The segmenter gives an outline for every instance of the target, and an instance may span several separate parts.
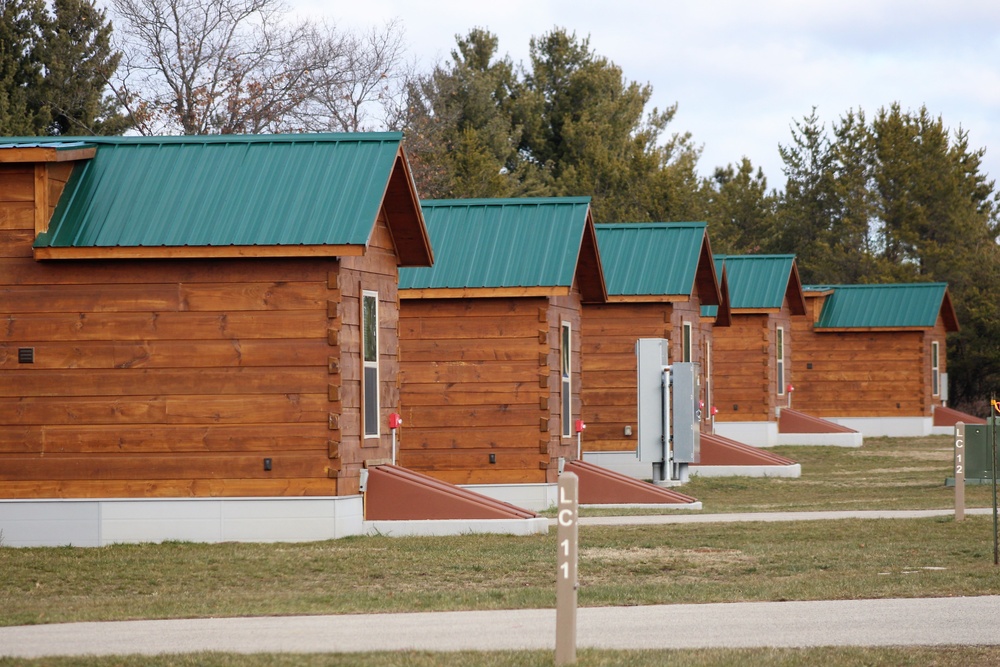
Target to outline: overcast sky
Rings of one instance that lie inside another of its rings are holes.
[[[360,28],[399,18],[411,51],[424,71],[450,56],[457,34],[465,35],[472,27],[485,27],[499,37],[500,53],[527,64],[529,39],[559,26],[589,38],[592,49],[621,67],[627,80],[653,85],[653,105],[662,108],[676,102],[679,110],[668,132],[690,132],[703,151],[699,170],[704,174],[746,156],[763,169],[771,187],[784,187],[778,145],[790,143],[792,122],[808,114],[814,105],[827,125],[851,108],[864,110],[870,119],[878,109],[899,101],[904,110],[917,110],[923,105],[951,129],[966,128],[972,148],[987,148],[983,169],[994,179],[1000,178],[1000,0],[760,0],[699,0],[695,2],[619,0],[505,0],[497,3],[472,0],[363,0],[356,2],[320,0],[289,0],[298,13],[328,19],[343,27]]]

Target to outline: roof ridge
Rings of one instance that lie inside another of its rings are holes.
[[[449,199],[429,199],[421,200],[421,206],[482,206],[491,205],[495,206],[506,205],[531,205],[554,204],[590,204],[593,199],[589,196],[575,196],[571,197],[549,197],[475,198],[465,199],[461,198]]]
[[[401,132],[358,132],[354,133],[304,133],[258,134],[194,135],[117,136],[62,136],[40,137],[3,137],[0,141],[0,145],[10,147],[26,144],[83,143],[94,145],[106,144],[113,145],[133,144],[137,145],[217,143],[291,143],[365,141],[401,141],[403,136]]]
[[[595,224],[595,228],[607,229],[612,228],[616,229],[643,228],[690,228],[703,226],[707,226],[708,222],[696,221],[682,221],[678,222],[622,222],[600,223]]]

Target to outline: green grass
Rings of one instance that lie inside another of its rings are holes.
[[[204,544],[120,545],[91,549],[69,548],[0,549],[0,625],[120,619],[416,611],[553,607],[555,600],[555,534],[544,536],[473,535],[429,538],[360,537],[306,544]],[[647,526],[580,526],[580,606],[707,602],[905,597],[1000,593],[1000,578],[992,562],[992,522],[989,516],[974,516],[956,524],[950,517],[908,520],[865,520]]]
[[[787,667],[803,665],[837,665],[841,667],[965,667],[972,665],[1000,664],[1000,647],[949,647],[870,648],[836,647],[801,649],[743,649],[614,651],[581,649],[577,653],[577,667],[661,667],[665,665],[696,667],[729,667],[733,665],[753,665],[761,667]],[[421,667],[550,667],[553,663],[552,651],[519,651],[482,653],[465,651],[452,653],[412,652],[383,652],[360,654],[266,654],[244,655],[209,653],[161,656],[130,656],[106,658],[48,658],[36,660],[14,660],[0,658],[0,666],[93,667]]]
[[[0,548],[0,625],[123,619],[554,607],[555,532],[547,536],[470,535],[434,538],[357,537],[305,544],[164,544],[118,545],[101,548]],[[992,564],[992,518],[972,515],[958,524],[950,517],[908,520],[865,520],[629,526],[580,526],[580,606],[1000,594],[1000,571]],[[863,449],[804,447],[778,450],[803,465],[801,479],[699,478],[682,489],[703,501],[705,513],[742,511],[951,508],[955,491],[942,485],[952,466],[950,437],[869,440]],[[845,648],[723,651],[580,651],[579,665],[723,665],[749,663],[763,665],[958,665],[1000,663],[1000,649],[992,647],[938,647],[930,648]],[[0,659],[0,664],[93,665],[285,665],[551,665],[551,652],[500,652],[486,654],[390,653],[308,656],[237,656],[221,654],[16,662]],[[967,506],[989,506],[990,487],[967,487]],[[583,514],[621,513],[586,509]]]
[[[810,446],[778,447],[768,450],[794,460],[801,465],[802,474],[800,478],[695,477],[679,490],[700,500],[704,506],[698,513],[903,509],[945,509],[954,507],[954,488],[944,486],[945,478],[953,476],[953,439],[949,435],[917,438],[867,438],[862,448],[849,448]],[[968,485],[966,489],[966,507],[989,507],[992,503],[992,488],[987,485]],[[583,508],[581,516],[676,513],[676,510],[660,510]]]
[[[945,477],[953,476],[954,439],[946,435],[918,438],[867,438],[862,448],[810,447],[778,447],[774,452],[792,459],[801,464],[801,478],[696,478],[682,491],[703,501],[703,512],[796,511],[954,508],[954,488],[944,486]],[[987,485],[970,486],[966,487],[966,506],[991,506],[993,489]]]

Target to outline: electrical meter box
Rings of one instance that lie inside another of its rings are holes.
[[[975,483],[979,481],[988,481],[992,484],[993,474],[993,464],[992,460],[993,446],[991,428],[1000,427],[1000,419],[990,417],[985,425],[965,424],[966,475],[966,483]],[[998,455],[998,470],[1000,470],[1000,455]]]
[[[702,412],[700,402],[700,371],[699,364],[691,362],[675,363],[670,366],[672,406],[672,442],[673,462],[678,463],[700,463],[700,427]]]
[[[662,463],[667,459],[667,449],[666,435],[669,431],[669,412],[666,407],[670,389],[666,382],[668,341],[664,339],[639,339],[636,344],[637,364],[637,394],[638,398],[637,455],[641,462]]]
[[[675,363],[669,366],[667,354],[670,341],[663,339],[640,339],[636,343],[638,399],[638,437],[637,456],[640,461],[651,463],[654,483],[686,481],[688,464],[700,462],[700,427],[702,414],[700,398],[700,369],[697,363]]]

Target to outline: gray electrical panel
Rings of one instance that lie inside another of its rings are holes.
[[[700,463],[700,429],[702,413],[700,398],[700,369],[697,363],[676,363],[668,365],[669,341],[664,339],[639,339],[636,344],[638,405],[637,457],[644,463],[650,463],[653,481],[659,483],[674,483],[687,481],[689,463]]]
[[[700,425],[702,414],[700,399],[700,371],[699,364],[691,362],[675,363],[670,366],[671,383],[672,433],[672,459],[674,463],[700,463]]]
[[[669,389],[664,383],[667,360],[668,341],[663,339],[639,339],[636,346],[637,362],[637,394],[638,398],[637,455],[641,462],[660,463],[665,462],[668,447],[664,435],[669,432],[669,412],[666,408]]]

